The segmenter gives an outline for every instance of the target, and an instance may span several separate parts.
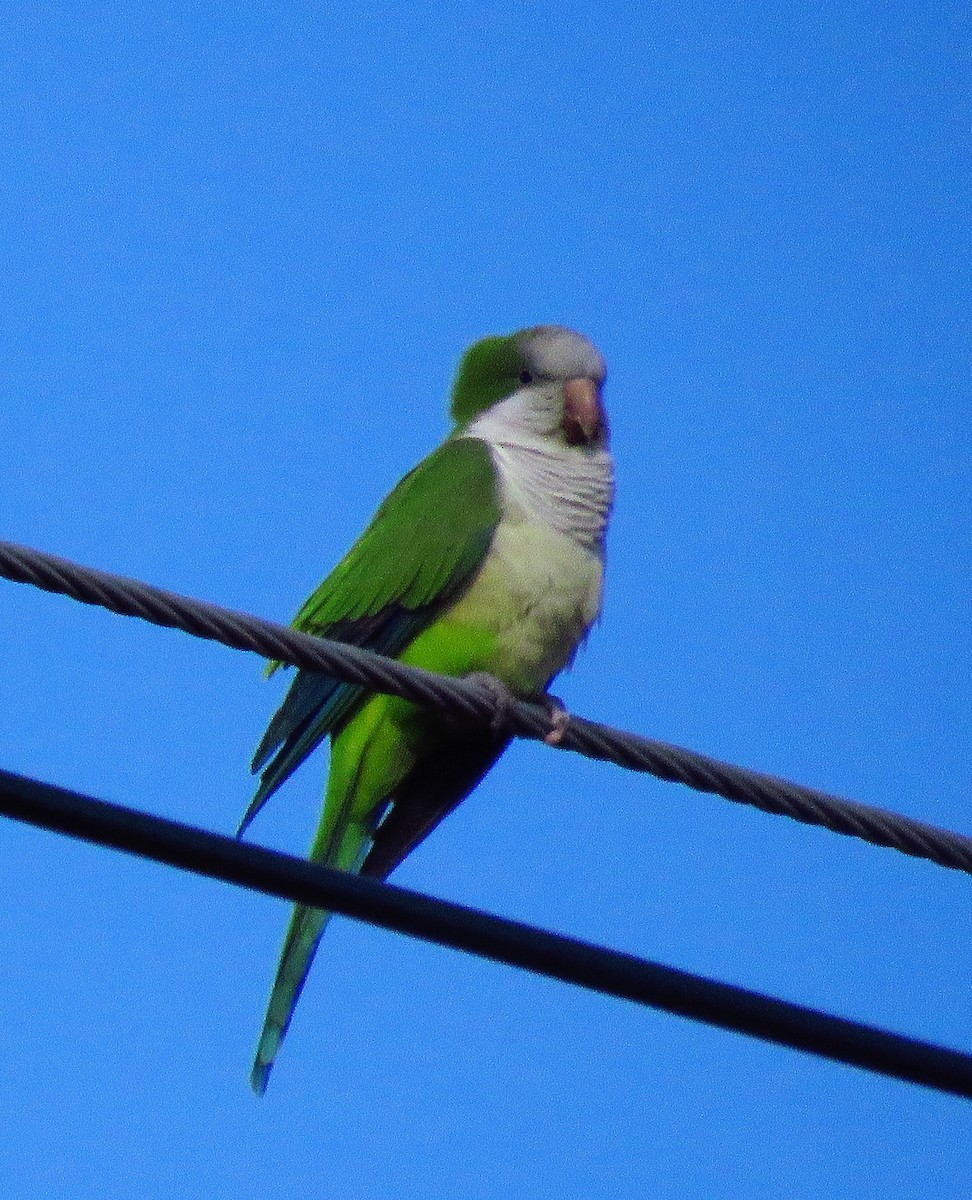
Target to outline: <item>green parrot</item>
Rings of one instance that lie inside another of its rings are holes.
[[[605,533],[613,497],[613,466],[601,393],[606,371],[602,355],[586,337],[565,327],[546,325],[477,341],[462,357],[451,392],[452,431],[442,445],[404,477],[378,509],[370,525],[299,611],[292,625],[302,631],[360,646],[437,673],[484,676],[519,698],[543,698],[553,677],[569,664],[601,609]],[[331,740],[330,765],[322,813],[309,858],[335,868],[383,879],[472,790],[509,744],[502,729],[463,730],[408,702],[301,669],[261,741],[251,767],[262,779],[240,826],[241,834],[268,798],[326,736]],[[262,1095],[329,914],[297,904],[288,927],[250,1080],[254,1091]]]

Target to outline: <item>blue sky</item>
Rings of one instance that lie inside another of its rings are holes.
[[[5,10],[0,98],[0,436],[0,536],[276,619],[285,619],[353,539],[390,485],[443,437],[446,388],[460,350],[478,335],[554,320],[586,331],[605,351],[618,483],[604,620],[559,692],[578,713],[968,832],[969,656],[968,56],[958,4],[544,4],[285,6],[26,5],[14,0]],[[966,1196],[972,1160],[969,1105],[339,920],[329,930],[267,1097],[256,1101],[245,1082],[287,911],[282,903],[3,822],[0,849],[7,901],[0,910],[0,1164],[6,1197],[455,1197]],[[538,746],[519,745],[397,874],[400,883],[907,1033],[972,1049],[972,886],[958,874]],[[248,758],[281,691],[253,658],[9,584],[0,584],[0,766],[229,832],[248,801]],[[319,755],[253,826],[255,839],[301,851],[314,821],[325,764]]]

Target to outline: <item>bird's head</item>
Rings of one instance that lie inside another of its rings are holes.
[[[606,371],[603,357],[593,343],[583,335],[562,326],[544,325],[528,328],[506,336],[487,337],[473,344],[465,353],[459,365],[452,392],[451,414],[458,427],[465,428],[493,413],[528,436],[555,440],[567,446],[594,451],[606,449],[608,432],[602,394]]]

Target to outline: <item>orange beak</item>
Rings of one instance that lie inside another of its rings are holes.
[[[606,431],[606,417],[601,397],[600,387],[593,381],[587,378],[578,377],[567,380],[563,385],[564,411],[562,425],[568,445],[575,446],[591,444],[599,440]]]

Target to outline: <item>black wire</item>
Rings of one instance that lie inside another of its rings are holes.
[[[495,718],[497,701],[491,693],[475,684],[410,667],[368,651],[326,639],[313,637],[268,621],[92,569],[25,547],[0,541],[0,576],[157,624],[326,674],[439,709],[457,719],[485,723]],[[572,716],[558,746],[595,758],[801,821],[972,874],[972,839],[871,806],[854,803],[768,775],[738,767],[677,747]],[[550,716],[544,707],[515,700],[506,717],[510,734],[541,740],[550,730]]]
[[[0,770],[0,813],[21,821],[279,897],[331,911],[606,994],[958,1096],[972,1098],[972,1055],[916,1040],[669,967],[370,879],[337,871],[301,859]]]

